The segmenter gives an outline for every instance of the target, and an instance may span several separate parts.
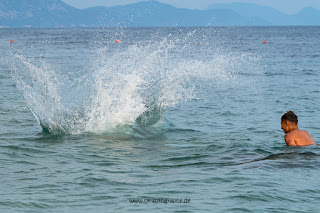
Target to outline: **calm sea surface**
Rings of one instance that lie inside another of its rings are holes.
[[[300,128],[308,131],[319,145],[320,133],[320,55],[320,27],[223,27],[219,28],[162,28],[88,29],[0,29],[0,212],[7,212],[280,212],[320,212],[320,146],[293,148],[285,146],[283,131],[280,126],[280,118],[287,110],[292,110],[298,115]]]

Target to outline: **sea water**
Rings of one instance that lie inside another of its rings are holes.
[[[287,110],[292,110],[298,115],[300,128],[308,131],[318,144],[320,136],[319,116],[320,78],[320,45],[318,41],[320,27],[215,27],[211,28],[146,28],[0,29],[0,178],[0,211],[5,212],[246,212],[318,212],[320,195],[319,184],[320,149],[316,146],[297,148],[286,147],[279,119]]]

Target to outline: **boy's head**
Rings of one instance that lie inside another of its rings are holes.
[[[288,111],[288,112],[284,114],[281,118],[281,123],[282,129],[283,129],[285,133],[287,133],[293,129],[291,128],[297,126],[298,122],[298,118],[295,114],[294,112],[290,111]]]

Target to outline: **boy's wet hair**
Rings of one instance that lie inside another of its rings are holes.
[[[290,121],[296,124],[298,123],[298,118],[295,114],[294,112],[290,111],[288,111],[288,112],[284,114],[281,118],[281,121]]]

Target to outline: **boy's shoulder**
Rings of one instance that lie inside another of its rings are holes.
[[[293,137],[299,135],[301,132],[301,130],[293,130],[289,132],[284,136],[289,137]]]
[[[285,142],[290,146],[301,146],[314,144],[314,140],[310,135],[309,133],[303,130],[296,129],[298,130],[293,130],[289,132],[285,135]]]
[[[291,145],[291,142],[294,142],[294,138],[295,139],[297,134],[291,131],[289,132],[285,135],[285,141],[289,146],[289,142]]]

